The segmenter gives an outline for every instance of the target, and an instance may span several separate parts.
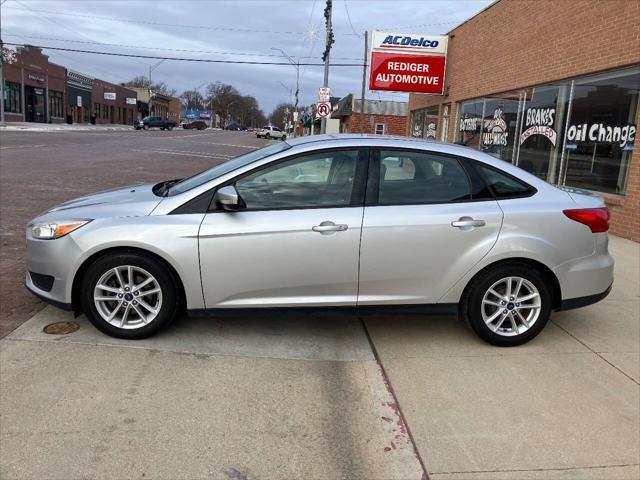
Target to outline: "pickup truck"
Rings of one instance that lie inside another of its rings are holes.
[[[150,128],[159,128],[162,130],[172,130],[177,124],[176,122],[171,120],[167,120],[157,116],[148,116],[135,123],[135,129],[138,130],[142,129],[147,130]]]

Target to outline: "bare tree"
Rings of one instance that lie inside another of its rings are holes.
[[[127,87],[147,88],[157,93],[164,95],[171,96],[175,96],[177,92],[176,89],[172,89],[167,86],[164,82],[153,82],[152,81],[150,85],[149,79],[145,76],[136,76],[131,80],[123,83],[120,85]]]
[[[237,89],[230,85],[219,82],[211,83],[207,86],[207,101],[210,102],[212,110],[221,118],[224,126],[228,124],[233,116],[234,111],[230,109],[238,101],[241,96]]]
[[[202,94],[197,90],[186,90],[179,97],[183,106],[187,109],[200,109],[204,108],[205,100]]]
[[[278,127],[285,128],[287,119],[287,109],[290,116],[293,111],[294,107],[291,103],[279,103],[270,115],[269,119],[272,125]]]

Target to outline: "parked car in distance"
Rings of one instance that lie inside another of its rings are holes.
[[[272,126],[265,126],[260,129],[256,131],[256,137],[259,138],[272,139],[270,138],[277,139],[286,140],[286,133],[280,129],[276,127]]]
[[[135,124],[135,129],[138,130],[142,129],[147,130],[151,128],[158,128],[162,130],[171,130],[176,127],[177,123],[175,121],[164,119],[158,116],[147,116]]]
[[[193,121],[186,123],[183,124],[183,129],[192,129],[203,130],[207,128],[207,124],[204,121],[198,120],[194,121]]]
[[[148,337],[170,323],[180,311],[213,313],[234,308],[312,307],[317,308],[349,307],[363,314],[373,310],[391,315],[394,310],[459,315],[482,339],[499,346],[515,346],[531,340],[543,329],[553,311],[587,306],[604,298],[612,287],[614,261],[608,251],[608,212],[601,197],[590,192],[556,187],[517,167],[475,149],[407,138],[342,134],[312,136],[269,144],[185,179],[133,186],[82,197],[53,208],[29,222],[26,231],[26,287],[41,299],[85,315],[98,329],[112,336],[131,339]]]
[[[236,123],[230,123],[224,127],[224,130],[239,131],[245,130],[245,128],[240,125]]]

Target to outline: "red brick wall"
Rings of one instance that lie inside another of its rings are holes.
[[[380,123],[385,124],[385,135],[405,135],[407,128],[407,116],[402,116],[366,114],[364,116],[364,133],[369,134],[375,134],[375,124]],[[343,133],[360,133],[360,114],[356,112],[350,116],[345,118],[342,123],[344,127]],[[373,128],[371,125],[371,117],[373,117]]]
[[[11,64],[3,63],[3,74],[4,80],[21,84],[24,78],[24,85],[45,89],[48,87],[50,91],[57,91],[63,93],[63,105],[66,105],[66,69],[58,65],[48,62],[48,56],[43,54],[41,49],[27,46],[25,47],[19,47],[16,51],[16,62]],[[6,121],[23,121],[23,114],[4,113]],[[64,118],[50,118],[51,123],[61,123],[65,121]],[[23,113],[25,109],[25,99],[23,95],[21,101],[21,105]],[[47,117],[50,117],[49,106],[47,103],[46,110]],[[35,79],[28,78],[30,73]],[[38,77],[45,81],[36,80]]]
[[[170,98],[167,114],[167,120],[172,120],[179,124],[180,120],[180,99],[173,97]]]
[[[446,96],[410,95],[409,110],[451,102],[448,141],[454,141],[458,102],[490,95],[640,63],[640,0],[499,0],[489,8],[450,32],[445,85]],[[625,196],[604,195],[612,214],[611,232],[640,242],[640,155],[636,146],[631,159]]]
[[[94,115],[95,109],[95,104],[100,104],[102,110],[100,115],[96,119],[96,124],[132,124],[133,119],[137,118],[137,105],[126,105],[126,97],[137,98],[136,92],[127,88],[98,79],[94,79],[92,83],[92,106],[91,115]],[[104,97],[105,92],[115,92],[116,96],[116,100],[106,100]],[[105,117],[104,110],[105,106],[107,109],[107,113]]]

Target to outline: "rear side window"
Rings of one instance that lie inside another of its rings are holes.
[[[523,197],[531,195],[536,192],[534,188],[518,180],[511,176],[485,166],[476,163],[476,167],[481,173],[490,189],[491,189],[496,198],[502,199]]]
[[[456,158],[430,153],[425,153],[409,151],[380,151],[380,167],[378,191],[378,204],[400,204],[444,203],[471,200],[471,185],[467,174]]]

